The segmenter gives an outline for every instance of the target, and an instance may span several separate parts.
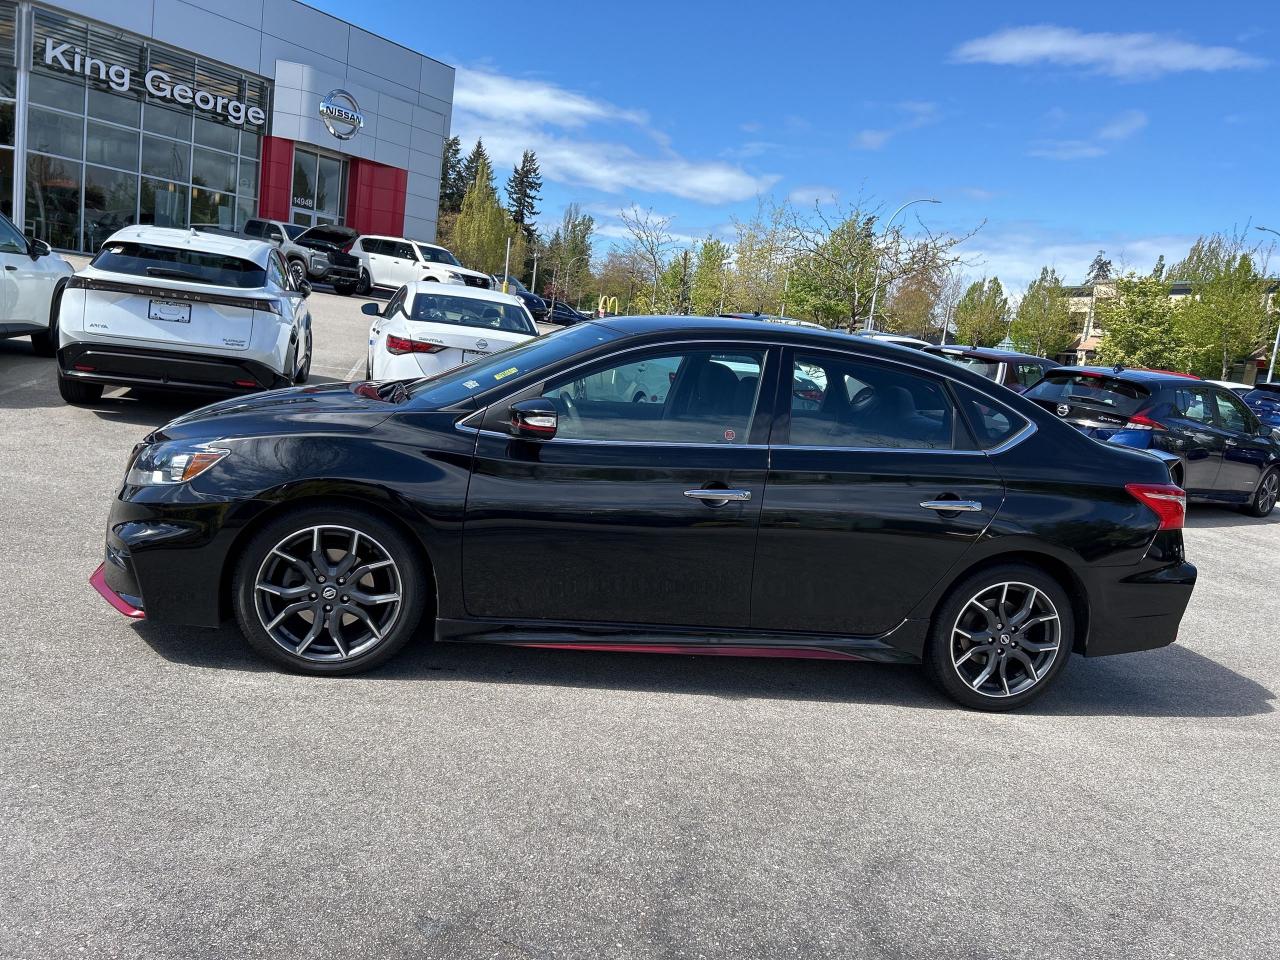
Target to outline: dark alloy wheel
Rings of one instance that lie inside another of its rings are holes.
[[[250,644],[261,654],[302,672],[333,674],[354,673],[368,669],[394,656],[414,634],[423,613],[425,576],[416,551],[397,530],[379,518],[363,511],[335,507],[290,513],[268,525],[251,541],[239,561],[234,586],[237,621]]]
[[[372,288],[372,283],[368,272],[362,269],[358,280],[353,291],[359,296],[367,296],[370,292]]]
[[[1074,627],[1070,601],[1059,584],[1036,568],[1019,564],[998,567],[977,573],[954,587],[942,604],[934,621],[925,660],[929,674],[949,695],[963,705],[985,710],[1000,711],[1019,707],[1042,693],[1059,676],[1070,656]]]
[[[1259,483],[1252,498],[1244,512],[1253,517],[1264,518],[1272,513],[1280,496],[1280,475],[1275,468],[1266,472]]]
[[[305,264],[300,260],[295,259],[289,261],[288,266],[289,275],[293,289],[297,290],[301,288],[302,283],[307,280],[307,272]]]

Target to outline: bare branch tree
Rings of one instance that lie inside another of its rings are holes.
[[[657,312],[658,286],[665,263],[666,252],[674,241],[668,230],[671,218],[658,216],[650,209],[642,211],[633,207],[631,211],[623,210],[618,215],[631,236],[631,244],[634,250],[644,261],[648,270],[652,287],[652,296],[650,302],[650,313]]]

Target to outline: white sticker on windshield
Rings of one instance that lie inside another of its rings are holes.
[[[475,389],[480,385],[479,382],[473,379],[464,382],[464,387],[471,389]]]

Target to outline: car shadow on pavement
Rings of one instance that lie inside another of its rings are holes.
[[[1280,509],[1265,518],[1250,517],[1228,506],[1193,504],[1187,511],[1185,525],[1186,529],[1213,529],[1235,527],[1264,526],[1268,524],[1280,522]]]
[[[419,641],[382,667],[343,681],[353,683],[439,678],[477,683],[535,685],[712,696],[735,700],[764,699],[882,705],[932,709],[953,707],[950,701],[932,686],[918,666],[879,663],[540,650],[479,644],[433,644]],[[1275,695],[1260,684],[1186,648],[1175,645],[1159,651],[1096,659],[1074,657],[1054,689],[1020,712],[1025,715],[1074,716],[1227,717],[1270,713]],[[173,662],[198,668],[261,672],[278,669],[253,653],[232,624],[216,629],[165,627],[143,623],[133,625],[139,636],[160,655]]]
[[[150,391],[128,390],[122,393],[109,394],[91,405],[92,412],[101,419],[121,423],[130,423],[146,427],[158,427],[178,417],[205,406],[232,398],[232,394],[187,394]],[[339,382],[338,378],[313,373],[306,386],[316,386]]]

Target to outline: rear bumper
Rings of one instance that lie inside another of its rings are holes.
[[[254,392],[291,385],[290,381],[263,363],[251,359],[196,354],[77,341],[58,350],[59,373],[66,378],[107,385],[199,392],[231,393]]]
[[[1180,561],[1113,580],[1098,579],[1090,588],[1090,622],[1083,652],[1087,656],[1103,656],[1161,648],[1176,641],[1180,624],[1193,591],[1197,576],[1197,568],[1185,561]]]

